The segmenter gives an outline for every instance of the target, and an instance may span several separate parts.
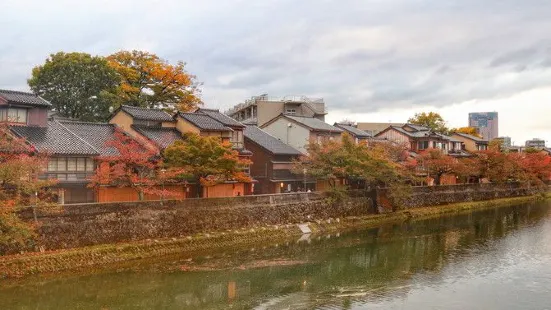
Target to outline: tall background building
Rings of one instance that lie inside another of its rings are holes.
[[[504,148],[508,148],[512,147],[512,141],[511,137],[505,136],[501,137],[495,138],[500,141],[502,147]]]
[[[469,113],[469,127],[475,127],[485,140],[491,141],[499,136],[498,125],[498,112],[475,112],[473,113]]]
[[[544,148],[546,147],[546,143],[545,140],[537,138],[532,138],[534,139],[528,140],[525,143],[526,148],[527,147],[538,148]]]

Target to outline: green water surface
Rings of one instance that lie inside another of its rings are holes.
[[[263,244],[245,250],[214,253],[210,256],[188,257],[183,252],[180,258],[165,259],[87,275],[40,276],[21,280],[0,280],[0,309],[356,309],[551,309],[551,205],[548,201],[533,204],[475,212],[464,215],[385,226],[374,229],[291,240],[285,244]]]

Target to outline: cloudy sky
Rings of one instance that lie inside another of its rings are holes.
[[[207,106],[225,109],[251,96],[267,93],[273,96],[302,95],[325,98],[329,110],[328,123],[346,118],[358,121],[403,122],[414,113],[429,110],[440,112],[452,127],[467,126],[467,112],[496,111],[500,113],[500,134],[512,136],[517,145],[530,137],[551,138],[551,64],[551,1],[545,0],[432,0],[279,0],[125,1],[91,0],[85,1],[55,0],[44,1],[0,0],[0,88],[27,90],[26,81],[33,66],[41,64],[50,53],[61,51],[81,51],[105,56],[121,49],[141,49],[153,52],[172,62],[182,60],[188,63],[188,69],[204,83],[203,98]]]

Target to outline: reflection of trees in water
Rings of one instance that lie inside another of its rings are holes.
[[[483,252],[488,243],[501,238],[510,232],[541,220],[549,211],[546,205],[489,210],[472,214],[385,226],[380,228],[344,234],[339,237],[313,239],[310,244],[304,243],[275,247],[215,256],[202,261],[210,266],[220,266],[228,270],[201,272],[182,272],[177,268],[185,262],[176,261],[159,263],[141,271],[89,276],[72,279],[63,279],[0,290],[0,299],[7,308],[16,308],[17,304],[40,305],[44,308],[71,308],[77,300],[82,309],[95,309],[99,307],[123,309],[147,308],[180,309],[226,309],[231,302],[233,309],[247,309],[262,304],[267,309],[274,309],[291,304],[293,309],[309,309],[325,305],[337,305],[345,309],[356,301],[374,300],[408,293],[412,278],[420,274],[429,274],[437,278],[448,260],[459,260],[464,256],[472,255],[473,248]],[[275,266],[242,270],[238,267],[251,262],[281,258],[308,263],[282,267]]]

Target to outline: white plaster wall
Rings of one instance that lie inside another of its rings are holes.
[[[308,129],[291,122],[283,118],[281,118],[262,128],[262,129],[279,139],[283,142],[288,144],[294,147],[300,151],[306,154],[306,150],[305,146],[309,143],[310,132]],[[291,127],[288,127],[288,124],[291,124]]]

